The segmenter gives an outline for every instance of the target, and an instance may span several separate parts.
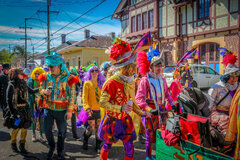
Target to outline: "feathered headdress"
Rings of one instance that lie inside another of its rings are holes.
[[[222,64],[224,64],[225,68],[226,66],[224,74],[222,76],[230,75],[231,74],[235,72],[238,72],[239,70],[239,69],[235,64],[237,60],[237,57],[235,56],[236,52],[234,51],[233,53],[232,50],[229,50],[225,48],[221,48],[217,49],[221,52],[219,54],[223,56],[223,60]],[[221,77],[220,78],[221,80]]]
[[[147,54],[143,51],[139,51],[137,55],[137,65],[139,69],[139,73],[143,75],[144,75],[148,72],[150,71],[150,65],[161,63],[162,63],[161,56],[161,55],[158,49],[157,50],[158,46],[159,45],[155,45],[154,43],[154,45],[150,47],[148,54]]]
[[[147,54],[143,51],[139,51],[137,55],[137,65],[139,69],[139,73],[143,75],[145,75],[147,72],[151,71],[149,70],[150,66],[150,61],[148,59]]]
[[[131,48],[129,43],[126,42],[117,37],[116,37],[113,43],[113,47],[112,45],[110,52],[110,56],[109,58],[115,61],[118,61],[124,58],[123,55],[127,53],[129,53],[128,57],[130,54]],[[127,56],[126,54],[125,58]]]
[[[230,64],[232,65],[236,63],[237,59],[236,54],[235,56],[236,52],[237,51],[232,52],[232,50],[229,50],[225,48],[220,47],[222,48],[218,48],[219,52],[219,54],[223,56],[223,60],[222,65],[223,63],[226,67],[229,63]]]

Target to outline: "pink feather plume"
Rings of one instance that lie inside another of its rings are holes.
[[[137,65],[139,69],[139,73],[142,74],[143,77],[147,72],[151,71],[149,70],[150,66],[150,63],[147,58],[147,54],[143,51],[139,51],[137,54],[137,58],[136,62],[137,60]]]

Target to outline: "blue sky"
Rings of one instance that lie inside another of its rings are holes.
[[[0,0],[0,50],[4,48],[8,50],[9,44],[10,44],[12,48],[17,45],[24,45],[24,40],[20,40],[20,38],[24,38],[24,29],[18,29],[24,26],[24,18],[36,18],[46,22],[47,20],[47,13],[41,13],[36,10],[46,10],[46,0]],[[50,18],[51,24],[51,33],[53,33],[60,28],[87,11],[88,10],[101,2],[103,0],[52,0],[50,10],[59,11],[60,14],[52,13]],[[51,38],[55,38],[51,43],[51,47],[59,46],[61,42],[61,38],[56,38],[62,34],[67,33],[74,30],[100,19],[113,13],[121,0],[107,0],[95,9],[87,14],[83,16],[75,22],[55,34],[53,34]],[[28,51],[32,51],[33,45],[36,52],[41,52],[45,51],[47,47],[45,42],[41,47],[40,45],[46,41],[41,39],[47,36],[47,27],[45,23],[35,20],[27,20],[27,26],[33,29],[27,31],[28,37],[32,39],[28,41]],[[120,34],[121,30],[121,26],[120,21],[114,19],[108,18],[104,20],[86,28],[91,31],[90,35],[106,35],[111,32],[116,32],[116,35]],[[78,31],[71,34],[67,35],[66,40],[71,40],[78,41],[83,40],[84,36],[83,33],[84,29]]]

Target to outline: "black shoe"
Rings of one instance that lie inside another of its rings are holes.
[[[77,140],[80,140],[80,137],[78,135],[74,135],[73,133],[73,138]]]
[[[50,149],[47,155],[47,160],[52,160],[54,155],[54,148],[53,148],[51,149]]]
[[[58,160],[65,160],[64,153],[62,152],[58,152]]]
[[[19,151],[17,147],[17,144],[15,143],[11,143],[11,147],[13,152],[18,153],[19,153]]]
[[[28,152],[25,148],[25,143],[20,143],[19,148],[21,153],[26,154],[28,154]]]
[[[84,150],[88,150],[88,140],[91,135],[87,135],[85,131],[84,133],[84,137],[82,149],[83,147]]]

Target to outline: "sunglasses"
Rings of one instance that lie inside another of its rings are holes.
[[[91,73],[98,72],[99,72],[97,69],[95,70],[91,70]]]

